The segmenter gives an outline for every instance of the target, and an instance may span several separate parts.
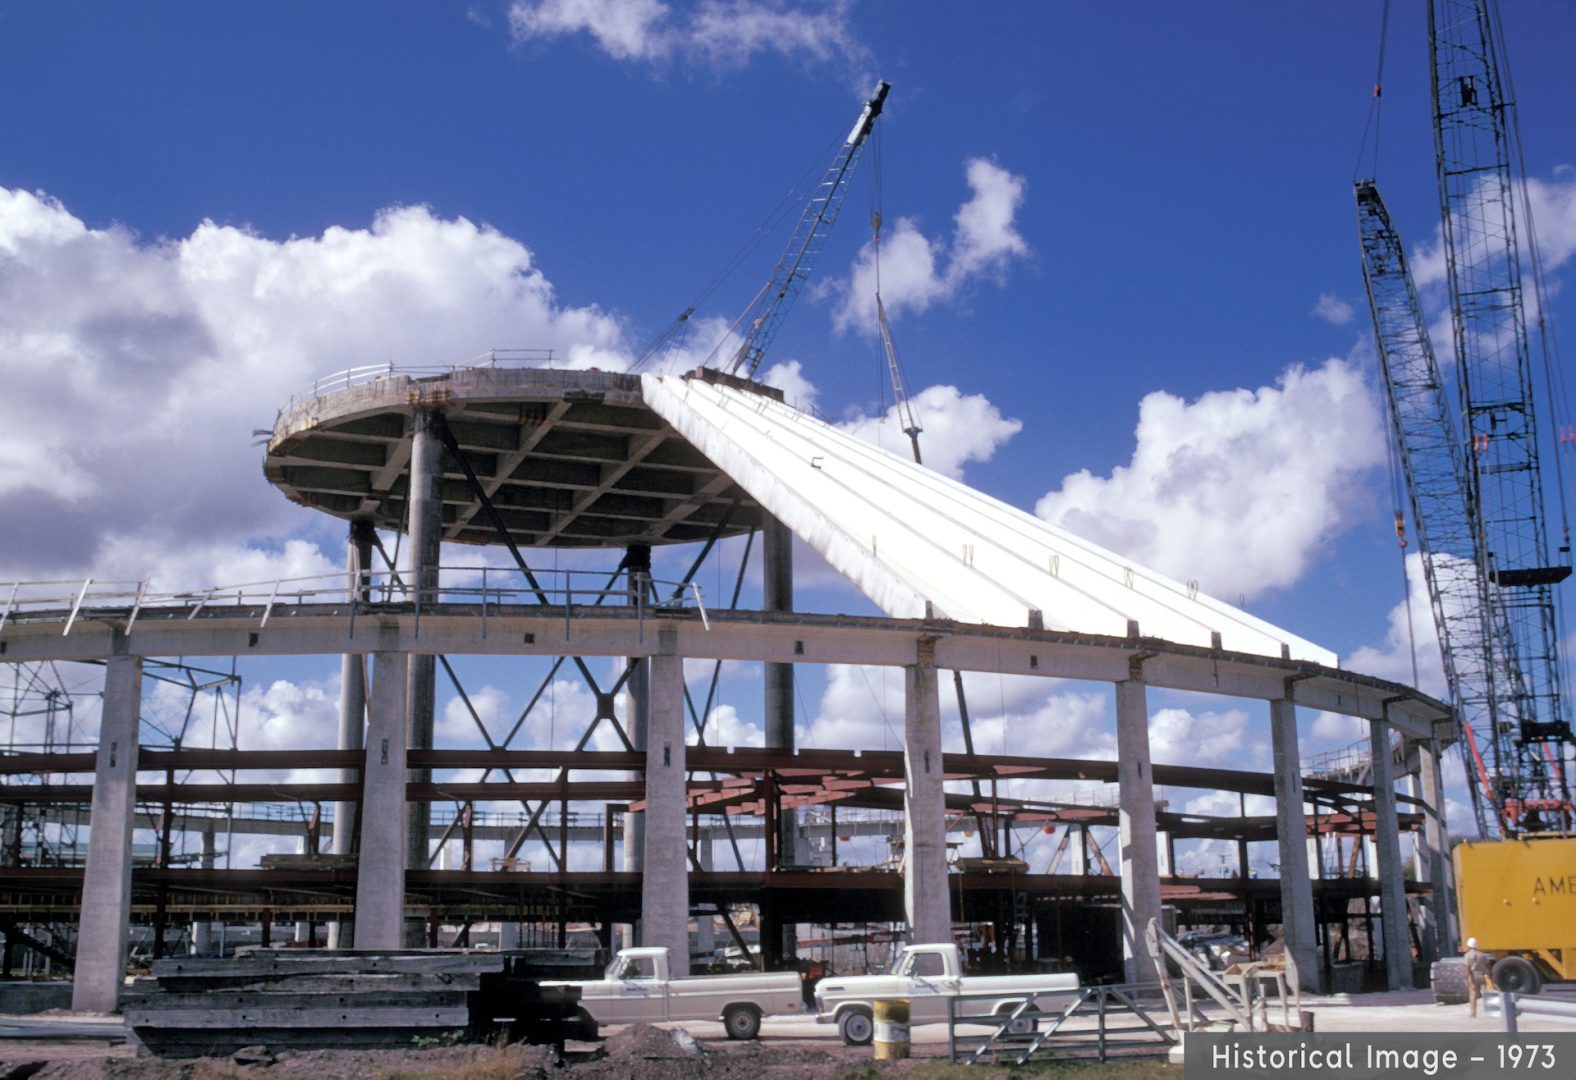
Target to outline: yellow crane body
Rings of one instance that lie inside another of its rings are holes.
[[[1479,948],[1502,957],[1519,955],[1533,962],[1547,979],[1576,980],[1576,835],[1541,836],[1529,835],[1507,839],[1459,843],[1453,852],[1462,939],[1476,938]]]

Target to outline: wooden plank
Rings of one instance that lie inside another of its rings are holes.
[[[150,1009],[141,1007],[125,1008],[126,1024],[135,1029],[181,1030],[278,1028],[286,1030],[333,1028],[467,1028],[470,1023],[469,1009],[462,1005],[437,1008],[412,1008],[390,1007],[320,1009],[276,1008],[200,1008],[185,1010]]]

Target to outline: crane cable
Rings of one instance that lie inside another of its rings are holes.
[[[869,174],[871,181],[870,194],[875,303],[882,358],[892,390],[894,403],[892,413],[901,431],[908,437],[915,462],[923,464],[918,436],[922,429],[915,416],[881,296],[880,261],[881,226],[883,222],[882,203],[884,191],[880,133],[875,131],[872,140],[872,164]],[[881,361],[878,361],[876,399],[879,407],[886,400]],[[879,408],[884,423],[886,409]]]
[[[874,294],[878,319],[881,308],[881,229],[884,219],[884,199],[883,156],[879,132],[873,132],[870,149],[870,164],[867,172],[869,215],[872,231],[872,260],[874,279]],[[875,372],[875,398],[879,412],[884,415],[887,385],[889,381],[882,340]]]
[[[661,350],[667,358],[681,349],[690,329],[692,316],[711,296],[781,225],[816,189],[810,181],[825,171],[825,163],[839,145],[835,140],[820,152],[733,254],[674,321],[643,348],[629,368],[630,373],[640,370]],[[756,300],[769,286],[769,282],[756,293]]]
[[[1414,617],[1411,599],[1411,583],[1406,564],[1408,543],[1404,508],[1404,490],[1395,438],[1385,437],[1385,442],[1394,513],[1394,528],[1399,551],[1407,629],[1407,638],[1413,686],[1417,686],[1420,680]],[[1368,178],[1376,177],[1378,170],[1383,79],[1387,44],[1390,2],[1384,0],[1381,11],[1377,62],[1370,107],[1354,173],[1354,182],[1363,178],[1363,157],[1368,151],[1372,134],[1371,166],[1367,173]],[[1386,395],[1387,412],[1393,413],[1393,404]],[[1383,348],[1376,340],[1376,348]]]
[[[1363,158],[1369,147],[1369,137],[1372,133],[1371,167],[1365,175],[1370,178],[1377,176],[1378,166],[1382,104],[1382,87],[1386,53],[1390,4],[1389,0],[1384,0],[1381,15],[1377,67],[1372,90],[1371,103],[1360,146],[1353,181],[1363,178]]]

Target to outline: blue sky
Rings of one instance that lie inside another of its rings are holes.
[[[291,506],[263,482],[249,432],[269,425],[287,395],[317,376],[368,362],[455,363],[494,347],[554,347],[568,363],[619,367],[696,298],[791,188],[846,131],[878,75],[893,83],[886,114],[815,276],[766,361],[826,416],[902,439],[873,421],[889,404],[880,353],[854,291],[876,201],[886,216],[883,283],[911,389],[928,391],[927,454],[987,492],[1060,521],[1395,678],[1410,670],[1388,638],[1402,597],[1351,195],[1378,57],[1380,4],[939,4],[546,0],[460,4],[50,4],[0,3],[0,334],[10,386],[0,406],[0,579],[151,575],[172,586],[313,572],[338,564],[341,526]],[[1576,242],[1576,105],[1568,59],[1576,6],[1554,0],[1512,0],[1503,11],[1547,260],[1558,288]],[[1423,11],[1397,4],[1391,16],[1378,181],[1414,251],[1437,244]],[[792,218],[711,294],[698,332],[733,319],[769,272]],[[1566,291],[1555,297],[1556,324],[1576,320]],[[294,686],[331,675],[277,668]]]

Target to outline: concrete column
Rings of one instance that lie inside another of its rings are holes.
[[[627,734],[635,750],[644,751],[647,747],[651,702],[651,672],[648,660],[631,658],[628,662],[630,672],[625,682],[627,706],[625,719]],[[623,816],[623,868],[627,873],[643,870],[645,814],[631,811]],[[650,548],[646,545],[630,545],[623,563],[628,572],[627,585],[630,605],[635,605],[651,574]],[[630,927],[630,946],[639,942],[639,926]],[[641,780],[645,774],[638,771],[628,774],[631,780]]]
[[[413,439],[409,474],[408,519],[409,550],[406,574],[407,584],[422,591],[418,602],[423,609],[436,603],[442,528],[441,482],[443,445],[435,425],[443,421],[437,410],[418,410],[413,417]],[[435,678],[435,656],[413,653],[409,659],[406,694],[407,710],[407,747],[414,749],[433,748]],[[409,868],[426,869],[429,861],[430,804],[426,803],[410,803],[404,811],[408,819],[406,863]],[[413,770],[409,776],[412,783],[430,782],[430,769]]]
[[[686,786],[686,756],[683,661],[677,650],[677,630],[671,627],[659,628],[657,651],[651,658],[651,704],[646,753],[645,794],[646,800],[641,919],[644,945],[668,947],[672,974],[682,976],[689,974],[689,907]]]
[[[788,612],[793,610],[793,567],[792,556],[793,534],[777,519],[767,516],[762,525],[763,581],[763,610],[770,612]],[[765,747],[791,749],[795,746],[794,707],[794,665],[773,663],[765,665]]]
[[[625,684],[627,699],[626,729],[634,750],[643,751],[647,748],[651,705],[649,660],[631,660],[632,670]],[[627,872],[640,871],[643,867],[645,817],[643,812],[630,811],[624,814],[622,823],[623,869]],[[629,773],[629,779],[642,780],[644,773],[638,771]]]
[[[1429,870],[1427,848],[1422,831],[1413,836],[1410,852],[1410,862],[1414,880],[1421,882],[1431,881]],[[1403,775],[1408,796],[1422,803],[1427,803],[1420,772],[1414,770]]]
[[[1308,843],[1303,786],[1300,767],[1300,750],[1295,706],[1289,698],[1269,701],[1270,708],[1282,924],[1285,945],[1297,966],[1302,990],[1319,992],[1321,972],[1312,886],[1308,858]]]
[[[763,611],[786,612],[793,610],[793,534],[783,523],[767,515],[762,524]],[[791,750],[795,747],[794,668],[791,664],[768,663],[764,665],[764,745],[768,748]],[[784,809],[779,818],[779,849],[785,859],[799,863],[803,861],[796,845],[796,810]],[[797,925],[790,919],[784,919],[781,946],[784,959],[794,959],[797,949]]]
[[[341,687],[339,717],[338,748],[344,750],[359,750],[363,748],[366,713],[366,659],[363,655],[347,653],[341,656]],[[348,591],[359,599],[369,599],[369,582],[363,575],[371,566],[373,527],[370,521],[355,521],[351,523],[346,563]],[[348,855],[354,851],[357,803],[346,801],[335,804],[331,850],[336,855]],[[330,921],[327,930],[327,947],[331,949],[351,948],[353,944],[350,921]],[[341,784],[356,784],[359,779],[359,769],[343,767],[338,774]]]
[[[1373,799],[1376,819],[1374,840],[1377,857],[1376,875],[1379,885],[1385,960],[1389,989],[1413,989],[1411,953],[1394,784],[1394,767],[1390,742],[1391,725],[1381,720],[1371,722],[1370,746],[1373,775]]]
[[[192,924],[192,943],[191,950],[194,955],[209,955],[213,950],[213,923],[208,921],[197,921]],[[209,821],[202,827],[201,838],[200,867],[205,870],[212,870],[216,864],[216,828],[213,822]]]
[[[1149,921],[1161,916],[1160,886],[1156,837],[1152,766],[1150,754],[1146,689],[1135,664],[1131,679],[1116,684],[1119,806],[1119,841],[1124,969],[1127,981],[1146,981],[1154,977],[1145,941]]]
[[[1450,860],[1450,841],[1444,818],[1445,799],[1440,746],[1435,738],[1418,744],[1420,793],[1426,804],[1422,843],[1426,855],[1427,879],[1433,886],[1432,908],[1435,926],[1436,949],[1439,956],[1448,957],[1457,955],[1456,909],[1453,870]]]
[[[709,957],[714,953],[716,945],[716,917],[712,914],[713,906],[708,904],[706,911],[697,917],[695,947],[695,954]],[[702,871],[711,871],[714,867],[713,842],[708,829],[696,841],[697,860]]]
[[[91,801],[89,841],[84,874],[72,1006],[75,1011],[107,1013],[116,1011],[126,970],[132,874],[132,840],[138,748],[142,665],[140,657],[114,654],[106,663],[99,741]],[[125,645],[117,633],[116,647]]]
[[[408,819],[406,813],[406,698],[409,655],[404,653],[382,652],[374,653],[361,822],[354,929],[356,946],[363,949],[396,949],[402,946]]]
[[[626,702],[625,729],[634,750],[643,751],[647,750],[651,704],[651,669],[649,659],[630,659],[625,684]],[[622,817],[623,871],[640,872],[644,869],[646,816],[644,811],[627,811]],[[632,606],[642,583],[638,576],[640,572],[650,575],[649,548],[642,563],[638,552],[633,548],[626,554],[626,565],[629,569],[628,590]],[[645,944],[641,920],[623,926],[621,933],[622,947],[630,947]],[[644,769],[628,773],[629,780],[644,781],[646,774]]]
[[[944,943],[952,941],[947,859],[938,675],[935,663],[934,639],[922,638],[918,644],[917,663],[906,668],[905,723],[905,909],[912,943]]]

